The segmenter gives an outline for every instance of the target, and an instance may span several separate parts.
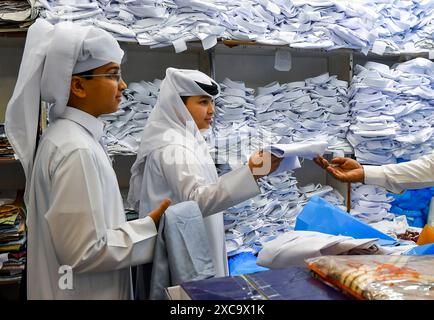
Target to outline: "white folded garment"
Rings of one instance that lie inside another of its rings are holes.
[[[268,242],[264,243],[263,248],[259,253],[256,263],[261,266],[267,267],[272,269],[289,267],[290,266],[304,266],[304,259],[326,255],[339,255],[346,254],[356,249],[365,249],[364,254],[379,254],[383,251],[374,243],[379,239],[355,239],[351,237],[330,235],[318,232],[308,231],[289,231]]]
[[[274,175],[281,173],[281,172],[296,169],[301,167],[298,157],[306,158],[310,160],[319,155],[323,155],[328,145],[327,141],[313,141],[311,142],[296,143],[286,144],[276,144],[269,146],[265,147],[264,150],[268,151],[272,154],[280,158],[284,158],[278,168],[273,174]]]

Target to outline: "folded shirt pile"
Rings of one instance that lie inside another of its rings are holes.
[[[112,33],[117,39],[125,41],[136,41],[141,44],[156,47],[173,45],[177,53],[187,49],[187,42],[200,40],[205,50],[215,46],[218,39],[253,40],[264,44],[287,45],[296,48],[316,48],[325,49],[350,48],[360,50],[366,54],[372,48],[377,53],[393,50],[422,50],[432,49],[433,11],[431,1],[412,0],[388,4],[381,0],[367,0],[356,2],[332,0],[317,2],[302,0],[287,1],[283,0],[244,0],[235,2],[227,0],[149,0],[119,1],[101,0],[97,1],[83,0],[40,0],[41,16],[53,23],[68,20],[83,24],[94,24]]]
[[[0,2],[0,32],[5,31],[21,29],[28,27],[37,17],[39,12],[36,6],[36,0],[4,0]]]
[[[142,131],[151,112],[156,103],[159,91],[161,80],[157,79],[151,82],[142,81],[130,83],[127,89],[124,90],[121,103],[118,111],[110,114],[104,115],[100,117],[105,123],[104,134],[104,138],[109,154],[113,155],[116,154],[136,154],[140,144]]]
[[[208,138],[212,157],[221,173],[229,171],[238,165],[246,163],[251,154],[254,152],[255,148],[252,144],[253,137],[257,135],[256,130],[256,122],[254,100],[254,90],[245,86],[244,82],[231,80],[227,78],[220,83],[221,89],[221,95],[215,100],[215,112],[212,127],[212,131]]]
[[[284,139],[279,143],[317,141],[328,141],[328,150],[332,151],[339,150],[348,153],[352,152],[352,148],[345,139],[349,125],[349,108],[347,96],[347,82],[339,80],[335,77],[326,73],[319,76],[300,81],[288,83],[281,85],[276,82],[271,83],[264,87],[258,88],[258,94],[255,99],[256,116],[260,133],[264,136],[270,136],[277,140]]]
[[[390,68],[386,65],[374,62],[367,62],[364,67],[357,64],[349,92],[351,112],[351,126],[346,138],[354,148],[356,157],[359,162],[369,164],[379,164],[396,163],[398,158],[409,160],[414,159],[431,152],[434,146],[432,137],[434,132],[433,124],[434,92],[434,63],[424,58],[417,58]]]
[[[5,133],[4,124],[0,124],[0,159],[15,159],[15,156],[14,151]]]
[[[351,209],[350,214],[362,221],[368,223],[373,223],[385,220],[394,220],[395,215],[389,212],[392,206],[390,203],[395,199],[388,195],[385,189],[377,186],[361,184],[362,183],[353,183],[351,193]]]
[[[364,5],[378,13],[378,17],[375,22],[375,29],[379,36],[373,45],[372,51],[381,55],[385,53],[422,52],[434,49],[434,2],[417,0],[399,1],[365,0]]]
[[[20,280],[25,266],[26,256],[26,245],[25,214],[23,209],[12,204],[4,204],[0,206],[0,284],[3,282],[18,281]]]

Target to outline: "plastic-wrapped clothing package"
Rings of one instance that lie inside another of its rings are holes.
[[[305,260],[308,266],[320,279],[329,284],[358,299],[381,300],[405,300],[434,299],[434,255],[414,256],[398,256],[378,255],[374,256],[370,255],[362,256],[324,256]]]

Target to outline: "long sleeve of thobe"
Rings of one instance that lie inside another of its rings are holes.
[[[90,151],[86,149],[80,149],[71,153],[58,165],[52,178],[52,196],[49,209],[45,216],[51,235],[59,263],[71,266],[74,272],[96,272],[114,270],[152,261],[153,251],[156,239],[157,231],[153,220],[148,217],[130,222],[124,222],[114,229],[108,228],[106,222],[113,213],[104,212],[103,205],[105,197],[120,196],[118,195],[103,194],[101,187],[101,178],[96,160]],[[115,212],[117,216],[124,212]]]
[[[183,201],[192,200],[197,202],[204,216],[210,215],[224,210],[251,198],[259,194],[260,190],[248,166],[244,166],[221,176],[215,183],[208,184],[203,176],[203,168],[194,161],[194,154],[186,148],[179,147],[185,149],[179,154],[184,154],[186,161],[180,164],[167,164],[164,160],[163,153],[158,153],[158,160],[161,165],[164,176],[175,197]]]
[[[363,166],[365,178],[364,181],[367,184],[377,185],[385,188],[389,191],[395,193],[400,193],[407,189],[417,189],[434,186],[434,153],[424,156],[416,160],[403,163],[378,166]]]

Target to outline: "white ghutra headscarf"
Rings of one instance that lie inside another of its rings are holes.
[[[137,210],[139,209],[140,196],[142,192],[142,183],[145,163],[148,155],[153,151],[171,145],[181,145],[192,151],[195,155],[194,161],[201,166],[204,177],[209,184],[217,181],[218,177],[214,163],[209,153],[208,147],[204,139],[196,125],[192,117],[181,98],[181,96],[209,96],[213,98],[217,97],[220,92],[220,87],[214,80],[198,70],[167,68],[166,75],[161,85],[159,97],[144,129],[141,142],[135,162],[131,169],[132,176],[130,182],[128,201],[131,206]],[[179,157],[175,159],[166,159],[169,161],[182,161],[188,160],[181,158],[185,155],[171,155],[169,151],[166,157]]]
[[[120,64],[124,53],[115,39],[107,31],[91,26],[80,26],[70,22],[63,22],[53,25],[42,19],[38,19],[28,30],[24,51],[17,80],[12,97],[7,106],[5,118],[5,131],[10,142],[23,167],[26,178],[26,199],[32,171],[35,152],[40,105],[41,100],[51,104],[50,120],[56,120],[65,110],[69,97],[71,78],[72,74],[90,70],[112,62]]]

